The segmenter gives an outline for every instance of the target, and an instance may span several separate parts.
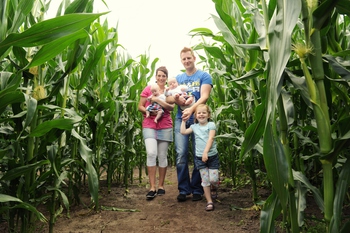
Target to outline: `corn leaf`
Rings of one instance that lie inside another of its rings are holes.
[[[73,125],[79,121],[78,119],[72,119],[58,118],[60,119],[49,120],[51,121],[46,121],[42,123],[35,128],[30,135],[32,137],[39,137],[44,135],[52,129],[56,129],[69,130],[73,129]]]
[[[46,217],[33,206],[28,203],[23,202],[18,204],[11,208],[19,208],[27,210],[35,214],[38,219],[42,222],[47,222],[47,221]]]
[[[273,191],[264,204],[263,208],[260,215],[260,232],[271,233],[275,233],[274,220],[278,216],[281,211],[281,206],[278,197],[274,191]]]
[[[274,116],[275,110],[276,105],[277,107],[277,101],[281,91],[282,83],[282,74],[290,57],[291,51],[291,35],[294,28],[298,20],[299,15],[301,10],[301,5],[300,1],[289,1],[281,0],[277,2],[277,14],[274,15],[270,22],[268,34],[270,43],[269,56],[270,60],[269,61],[270,67],[269,71],[268,88],[268,96],[267,115],[266,119],[269,120],[270,119],[270,115]]]
[[[30,64],[26,67],[28,68],[40,65],[54,57],[60,53],[68,46],[75,41],[79,39],[84,38],[88,36],[88,34],[85,30],[81,29],[74,33],[60,38],[49,43],[43,46],[34,57]]]
[[[75,33],[79,30],[84,28],[91,24],[93,21],[103,14],[90,14],[78,13],[76,14],[72,14],[61,16],[38,23],[32,26],[32,27],[21,33],[14,33],[7,36],[5,40],[0,43],[0,55],[6,52],[11,46],[28,47],[38,46],[50,43],[51,42],[64,36],[67,36]]]
[[[21,202],[23,201],[15,197],[4,194],[0,194],[0,202],[11,202],[9,201],[14,202]]]
[[[64,14],[80,13],[84,12],[84,9],[85,11],[87,5],[90,0],[76,0],[74,1],[70,4],[69,5],[66,9]]]
[[[3,95],[0,95],[1,96],[0,107],[0,114],[2,114],[4,110],[5,110],[8,105],[15,103],[21,103],[25,101],[24,95],[22,92],[16,91],[10,91],[12,92],[8,92]]]
[[[6,181],[10,181],[21,176],[28,174],[39,167],[45,165],[49,164],[49,161],[47,160],[43,160],[34,163],[14,168],[6,172],[0,179],[1,180]]]
[[[27,110],[27,112],[25,122],[23,128],[23,130],[26,130],[26,127],[29,126],[36,113],[37,105],[37,100],[28,96],[29,95],[25,95]]]
[[[248,128],[245,132],[244,139],[242,146],[240,155],[240,159],[242,159],[244,155],[248,153],[259,141],[261,139],[264,132],[265,114],[266,113],[265,108],[265,103],[263,103],[256,107],[255,112],[255,121]]]
[[[349,18],[350,16],[350,7],[349,9],[350,0],[339,0],[336,6],[336,7],[340,14],[346,14]]]
[[[15,31],[22,25],[26,18],[26,17],[30,12],[33,7],[35,0],[21,0],[16,8],[12,26],[10,30],[10,32],[14,32]],[[5,2],[6,4],[6,1]]]
[[[15,205],[12,207],[7,207],[5,204],[2,208],[3,210],[12,208],[10,209],[20,208],[28,210],[32,212],[37,216],[39,220],[43,222],[47,222],[47,220],[45,216],[41,213],[33,206],[29,204],[24,202],[18,198],[4,194],[0,194],[0,202],[17,202],[20,204]]]
[[[0,72],[1,82],[1,86],[0,97],[2,102],[2,98],[4,95],[17,90],[18,86],[22,79],[22,75],[20,73],[14,74],[10,72]]]
[[[89,78],[91,74],[91,70],[94,69],[100,59],[103,55],[105,49],[108,44],[114,40],[115,39],[110,39],[105,41],[104,41],[100,44],[98,46],[93,56],[89,58],[89,59],[83,69],[79,86],[78,85],[77,89],[80,90],[85,87]]]
[[[264,163],[266,167],[268,177],[271,182],[273,187],[277,194],[280,200],[283,209],[286,209],[287,204],[288,200],[288,188],[289,178],[288,174],[289,169],[288,162],[286,159],[282,144],[278,137],[274,136],[273,130],[271,124],[267,124],[265,129],[263,147],[263,153]]]
[[[216,25],[221,32],[225,40],[235,51],[236,54],[241,57],[245,57],[245,53],[243,51],[240,47],[236,46],[238,44],[237,40],[231,32],[229,27],[227,26],[223,20],[218,17],[214,15],[212,15],[212,17]]]
[[[293,176],[294,180],[299,181],[308,189],[311,191],[314,197],[315,201],[319,207],[321,211],[324,211],[324,204],[322,196],[319,190],[314,186],[313,186],[304,174],[298,171],[294,171],[293,169]]]
[[[93,164],[93,157],[92,150],[88,147],[87,146],[84,139],[74,130],[73,129],[72,134],[72,135],[79,140],[79,152],[83,160],[85,161],[86,165],[86,172],[88,176],[88,178],[89,190],[92,198],[95,204],[98,205],[98,201],[99,181],[98,176]]]
[[[333,210],[333,215],[330,224],[330,228],[329,232],[340,232],[341,221],[342,217],[342,209],[345,197],[347,194],[350,182],[350,159],[348,158],[342,169],[338,180],[336,185],[334,201]]]

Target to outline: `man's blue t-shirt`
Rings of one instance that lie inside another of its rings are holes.
[[[201,87],[204,84],[208,84],[212,86],[212,79],[210,75],[206,72],[199,70],[197,70],[193,75],[189,76],[185,72],[181,74],[179,74],[176,78],[179,85],[186,85],[188,88],[187,93],[191,93],[195,98],[197,101],[200,97],[200,93]],[[178,109],[177,113],[176,118],[181,118],[182,116],[182,111],[180,107],[178,105]]]

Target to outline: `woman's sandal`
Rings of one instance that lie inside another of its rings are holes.
[[[214,206],[213,202],[208,202],[210,203],[207,203],[205,210],[208,211],[213,211],[215,207]]]

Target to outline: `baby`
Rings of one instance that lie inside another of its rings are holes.
[[[161,105],[156,102],[154,102],[152,103],[146,107],[146,116],[147,118],[150,117],[150,113],[156,111],[157,114],[154,120],[155,123],[158,123],[158,121],[162,116],[164,112],[164,111]],[[149,100],[153,97],[157,97],[160,99],[165,101],[165,95],[160,93],[160,90],[158,85],[157,84],[153,84],[151,85],[151,89],[152,95],[147,99]]]
[[[169,87],[167,87],[165,92],[165,96],[172,96],[176,97],[178,96],[182,96],[185,98],[186,102],[185,101],[186,106],[181,106],[179,107],[183,110],[191,106],[195,103],[195,97],[190,93],[192,92],[188,92],[188,87],[185,85],[179,85],[176,79],[176,78],[173,77],[168,79],[168,83]]]

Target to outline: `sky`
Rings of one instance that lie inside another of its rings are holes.
[[[193,29],[202,27],[211,29],[215,34],[218,30],[211,17],[211,14],[217,15],[214,3],[210,0],[104,0],[108,6],[107,9],[101,0],[95,0],[94,13],[98,13],[110,11],[106,16],[101,17],[101,24],[107,18],[109,27],[117,27],[118,35],[119,36],[118,43],[122,45],[133,58],[145,53],[149,55],[152,60],[158,56],[159,60],[156,67],[163,65],[167,67],[169,72],[169,77],[176,76],[183,67],[180,61],[180,52],[183,47],[190,47],[200,42],[200,37],[191,38],[188,33]],[[56,13],[60,1],[55,0],[50,4],[50,9]]]

